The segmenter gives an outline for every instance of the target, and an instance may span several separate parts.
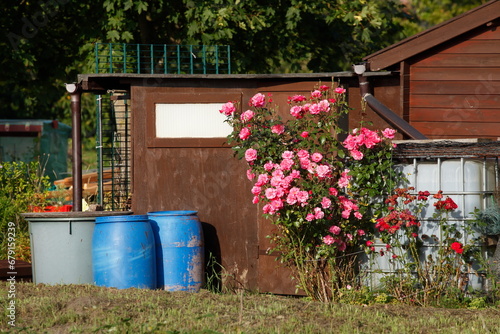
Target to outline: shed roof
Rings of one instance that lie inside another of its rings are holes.
[[[405,39],[397,43],[376,52],[363,58],[367,63],[368,70],[375,71],[387,68],[391,66],[432,48],[481,26],[486,25],[499,24],[491,22],[500,18],[500,0],[492,0],[465,13]]]
[[[127,89],[132,83],[150,85],[157,85],[165,81],[200,80],[198,81],[219,80],[253,80],[268,81],[291,80],[318,80],[328,78],[345,78],[356,77],[353,71],[346,71],[342,72],[312,73],[263,74],[141,74],[123,73],[89,74],[78,74],[78,81],[82,86],[83,91],[101,93],[111,89]],[[367,72],[363,75],[377,77],[390,76],[392,72]]]

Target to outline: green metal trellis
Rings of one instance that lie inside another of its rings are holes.
[[[154,74],[231,74],[230,59],[230,46],[184,45],[149,44],[105,43],[95,43],[95,73],[121,73]]]

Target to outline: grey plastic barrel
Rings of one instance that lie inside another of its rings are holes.
[[[103,211],[99,212],[59,212],[27,213],[21,214],[29,222],[33,283],[58,284],[93,284],[92,261],[92,239],[96,217],[112,215],[128,215],[132,212],[118,212]]]

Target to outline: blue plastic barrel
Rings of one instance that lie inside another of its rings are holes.
[[[157,285],[155,239],[151,224],[147,215],[131,215],[129,216],[112,216],[96,218],[92,244],[93,277],[96,285],[124,289],[133,287],[155,289]]]
[[[157,276],[158,288],[170,291],[183,291],[198,292],[203,284],[204,266],[204,244],[202,227],[197,215],[197,211],[159,211],[147,213],[151,222],[155,236],[157,265]]]

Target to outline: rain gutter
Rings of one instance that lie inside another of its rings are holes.
[[[357,71],[355,71],[358,76],[361,96],[368,106],[373,110],[382,118],[392,126],[399,132],[405,135],[411,139],[429,139],[416,129],[373,96],[370,92],[370,85],[367,77]]]

